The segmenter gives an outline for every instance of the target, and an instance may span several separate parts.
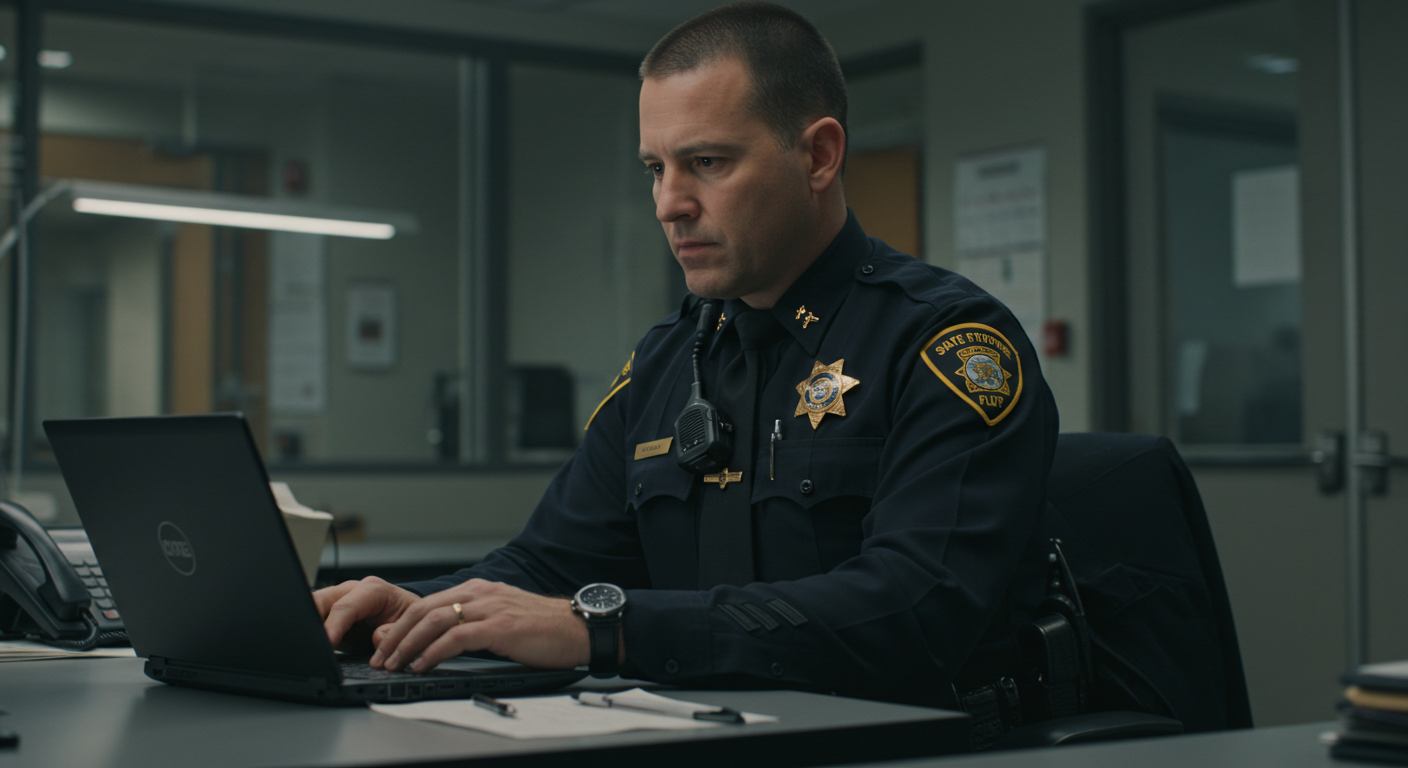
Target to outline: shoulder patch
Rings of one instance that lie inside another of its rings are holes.
[[[629,383],[631,379],[634,357],[634,351],[618,375],[613,381],[606,396],[592,413],[584,427],[584,431],[588,430],[595,417],[617,392]]]
[[[1023,383],[1020,359],[1017,352],[1001,332],[989,326],[976,323],[964,323],[945,329],[929,340],[921,353],[923,360],[938,378],[961,399],[975,409],[989,426],[996,425],[1011,412],[1020,397]]]

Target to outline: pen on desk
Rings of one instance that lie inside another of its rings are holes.
[[[582,691],[572,695],[581,703],[591,706],[606,708],[621,708],[691,719],[725,723],[741,724],[745,723],[742,713],[726,707],[718,706],[708,706],[700,710],[701,705],[684,702],[661,702],[622,698],[614,698],[609,694]]]
[[[497,700],[481,693],[474,693],[471,698],[472,702],[476,705],[494,712],[501,716],[508,717],[512,717],[516,716],[516,708],[511,704]]]

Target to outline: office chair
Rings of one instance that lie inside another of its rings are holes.
[[[1071,710],[1070,695],[1077,695],[1079,713],[1018,727],[997,738],[991,748],[1002,749],[1252,727],[1251,712],[1230,604],[1206,514],[1191,474],[1171,442],[1160,436],[1108,433],[1061,434],[1048,483],[1047,537],[1057,540],[1076,590],[1055,589],[1076,599],[1047,599],[1038,619],[1022,630],[1029,643],[1064,648],[1075,642],[1083,669],[1063,674],[1069,689],[1052,700]],[[1049,690],[1062,685],[1062,674],[1045,670]],[[1060,581],[1059,564],[1053,560],[1053,579]]]

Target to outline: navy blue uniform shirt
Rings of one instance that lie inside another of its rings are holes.
[[[767,372],[758,401],[752,493],[756,584],[699,589],[698,522],[702,479],[676,465],[673,450],[636,458],[636,446],[667,438],[689,394],[697,299],[649,330],[588,425],[583,444],[558,473],[522,533],[473,568],[406,588],[424,595],[478,577],[546,594],[571,595],[584,584],[603,580],[625,588],[623,676],[690,686],[789,687],[916,703],[948,701],[949,684],[978,644],[1004,637],[1027,620],[1042,596],[1046,546],[1036,538],[1058,426],[1057,410],[1025,333],[1005,307],[965,278],[894,250],[865,234],[852,214],[834,242],[769,311],[789,333],[766,353]],[[715,393],[724,363],[717,350],[741,304],[730,300],[703,367],[706,396]],[[813,370],[839,363],[841,375],[859,382],[840,394],[843,416]],[[768,442],[779,419],[783,439]]]

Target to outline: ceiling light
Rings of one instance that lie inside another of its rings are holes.
[[[73,62],[73,58],[72,54],[66,51],[50,50],[41,50],[38,56],[38,60],[41,67],[52,69],[64,69],[70,67]]]
[[[86,198],[74,198],[73,210],[84,213],[212,225],[377,239],[389,239],[395,235],[395,226],[388,224],[350,221],[264,213]]]
[[[71,181],[72,209],[82,213],[210,225],[373,239],[389,239],[397,234],[415,232],[418,227],[416,219],[406,214],[318,205],[301,201],[99,182]]]
[[[1275,75],[1290,74],[1297,72],[1299,68],[1299,61],[1295,57],[1272,54],[1252,54],[1245,57],[1246,66],[1251,69],[1262,73]]]

